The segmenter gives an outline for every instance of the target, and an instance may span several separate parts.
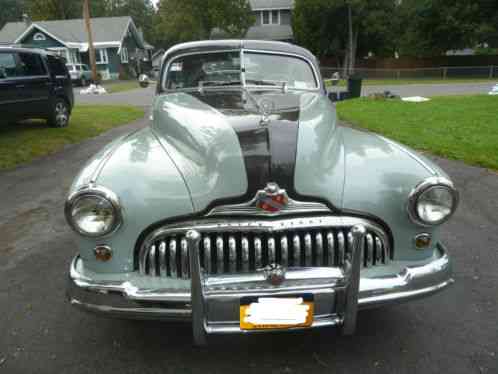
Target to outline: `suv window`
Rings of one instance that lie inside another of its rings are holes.
[[[0,79],[3,79],[17,76],[17,68],[16,63],[15,54],[11,53],[0,53]]]
[[[53,75],[58,76],[65,76],[67,75],[67,71],[65,65],[62,60],[59,59],[55,57],[49,55],[47,57],[49,68]]]
[[[23,76],[37,76],[46,75],[47,73],[43,64],[40,56],[36,54],[26,53],[19,53],[20,67],[22,77]]]

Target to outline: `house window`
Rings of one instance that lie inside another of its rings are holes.
[[[273,24],[275,25],[280,24],[280,11],[278,10],[264,10],[266,11],[261,11],[261,21],[262,25],[269,25]]]
[[[33,38],[34,41],[44,41],[46,40],[46,36],[42,33],[38,32],[40,33],[36,33]]]
[[[129,59],[129,56],[128,51],[126,47],[122,47],[121,52],[121,62],[124,63],[128,63]]]
[[[105,49],[96,49],[95,53],[96,55],[96,64],[108,64],[109,60],[108,59],[107,49],[103,48]]]

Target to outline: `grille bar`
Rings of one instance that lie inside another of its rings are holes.
[[[287,229],[271,232],[223,230],[222,226],[219,231],[201,231],[200,252],[201,266],[207,274],[244,273],[254,271],[272,263],[277,263],[287,267],[310,267],[314,266],[341,267],[352,249],[351,227],[316,227],[293,229]],[[185,236],[187,230],[171,231],[165,230],[142,248],[138,255],[138,269],[141,274],[156,277],[166,277],[186,279],[190,278],[189,258]],[[384,233],[371,227],[367,232],[362,260],[362,267],[380,266],[387,263],[390,259],[389,244]]]

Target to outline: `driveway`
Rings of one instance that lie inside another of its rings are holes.
[[[75,87],[74,91],[75,95],[75,101],[76,105],[82,104],[85,105],[131,105],[143,107],[147,107],[151,105],[155,92],[155,85],[152,85],[145,89],[138,89],[115,93],[102,95],[80,95],[80,87]]]
[[[63,211],[64,198],[73,177],[86,160],[107,142],[119,135],[143,126],[146,121],[139,121],[128,126],[115,129],[97,138],[67,148],[61,152],[20,168],[0,174],[0,373],[176,373],[370,373],[498,373],[498,279],[496,268],[498,261],[498,175],[483,169],[467,166],[459,162],[435,159],[454,179],[461,192],[462,202],[456,216],[443,230],[443,237],[454,259],[455,285],[444,292],[430,298],[384,309],[360,312],[357,334],[351,337],[340,337],[334,329],[314,332],[271,335],[216,337],[208,348],[200,350],[191,347],[191,325],[138,321],[113,320],[83,313],[70,307],[65,300],[64,293],[68,266],[75,253],[72,234],[64,222]]]

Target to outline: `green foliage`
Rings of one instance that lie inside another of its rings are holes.
[[[182,0],[181,2],[174,0],[161,0],[159,6],[157,14],[154,20],[156,37],[160,45],[166,47],[176,43],[195,40],[209,39],[214,29],[221,29],[228,37],[242,37],[254,22],[249,3],[245,0]]]
[[[344,56],[348,40],[348,4],[352,5],[353,30],[357,56],[364,56],[370,52],[380,55],[390,55],[394,52],[393,31],[395,4],[392,0],[352,0],[348,1],[340,0],[296,0],[293,16],[293,27],[295,38],[298,43],[307,47],[318,56],[332,55],[339,56]]]
[[[482,22],[479,16],[479,3],[466,0],[410,0],[401,2],[398,12],[400,21],[399,30],[399,40],[398,45],[400,54],[419,57],[440,55],[449,50],[462,49],[475,46],[478,41],[477,33]]]
[[[0,31],[6,23],[12,21],[20,20],[23,14],[24,2],[23,0],[3,0],[1,5],[2,9],[0,12]]]

